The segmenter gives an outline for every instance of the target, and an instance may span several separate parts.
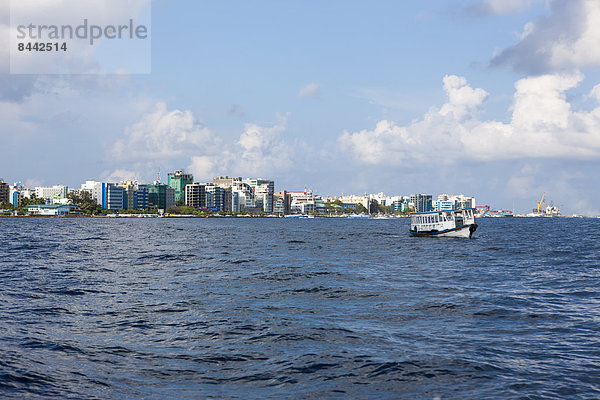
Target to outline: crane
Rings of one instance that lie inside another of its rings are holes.
[[[532,211],[539,213],[541,212],[544,207],[544,203],[545,191],[542,195],[541,200],[536,204],[536,208]]]

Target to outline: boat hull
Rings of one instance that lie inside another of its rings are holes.
[[[477,224],[468,224],[456,228],[440,231],[423,231],[419,232],[415,231],[410,231],[411,236],[416,236],[443,237],[469,238],[473,238],[472,237],[477,228]]]

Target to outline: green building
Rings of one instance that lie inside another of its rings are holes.
[[[155,182],[156,183],[148,185],[148,200],[149,208],[152,209],[162,210],[166,211],[170,207],[175,206],[175,190],[167,185]]]
[[[189,174],[185,174],[183,170],[179,170],[168,174],[168,186],[175,190],[175,201],[180,204],[185,202],[185,189],[186,185],[193,183],[193,175]]]

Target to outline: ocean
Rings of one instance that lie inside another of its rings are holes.
[[[114,399],[265,399],[416,399],[599,399],[600,391],[600,219],[480,219],[474,239],[414,238],[408,235],[409,219],[158,219],[105,219],[0,218],[0,398]]]

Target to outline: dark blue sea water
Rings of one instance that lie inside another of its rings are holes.
[[[551,398],[600,399],[600,219],[482,219],[475,240],[409,237],[408,220],[278,219],[0,219],[0,398],[146,398],[219,398],[228,399],[349,398],[534,399]]]

